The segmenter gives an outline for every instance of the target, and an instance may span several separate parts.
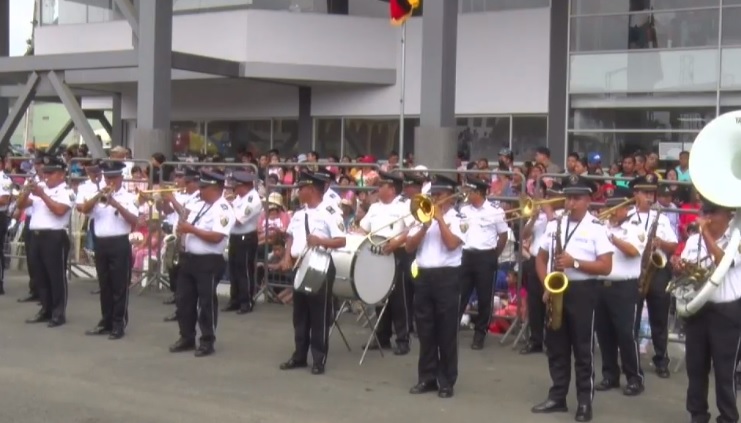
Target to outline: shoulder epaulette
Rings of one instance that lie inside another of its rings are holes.
[[[595,224],[603,225],[603,222],[599,219],[594,218],[592,222]]]
[[[328,206],[326,209],[330,214],[334,214],[335,212],[334,208],[332,206]]]
[[[224,210],[228,210],[229,206],[227,204],[223,204],[222,202],[221,207]]]

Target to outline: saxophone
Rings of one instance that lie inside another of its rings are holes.
[[[646,296],[654,276],[657,269],[663,269],[667,263],[667,258],[663,251],[655,248],[656,235],[661,212],[661,208],[651,208],[656,211],[656,216],[652,223],[647,236],[647,243],[641,259],[641,273],[639,279],[639,291],[643,299]]]
[[[179,261],[179,256],[182,241],[180,236],[177,233],[177,226],[172,228],[172,233],[167,235],[163,240],[163,246],[164,250],[163,255],[163,263],[168,272],[178,265]],[[179,221],[184,221],[187,217],[187,210],[185,207],[178,213]]]
[[[553,330],[558,330],[562,326],[563,320],[563,295],[568,286],[569,282],[568,278],[564,272],[559,271],[555,271],[555,259],[563,253],[562,234],[562,222],[564,218],[568,218],[568,212],[558,218],[556,230],[552,243],[552,249],[550,255],[551,264],[549,273],[545,277],[543,282],[545,290],[549,292],[547,305],[548,327]]]

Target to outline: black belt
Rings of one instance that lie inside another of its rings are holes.
[[[47,234],[63,233],[67,233],[67,229],[30,229],[31,232],[36,235]]]
[[[223,255],[221,254],[207,253],[209,254],[198,254],[185,252],[181,252],[180,255],[182,257],[192,258],[196,259],[201,258],[223,258]]]
[[[496,249],[495,248],[491,248],[491,249],[482,250],[476,249],[463,249],[463,253],[465,254],[478,255],[490,254],[494,253]]]
[[[96,239],[101,240],[115,240],[124,239],[128,240],[129,238],[129,234],[125,234],[121,235],[103,236],[96,236]]]
[[[231,239],[240,240],[252,239],[252,238],[256,239],[257,237],[257,230],[252,232],[241,234],[230,234],[229,237],[231,241]]]

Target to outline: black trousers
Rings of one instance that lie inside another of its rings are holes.
[[[392,328],[396,332],[396,344],[408,344],[409,342],[411,308],[409,307],[406,265],[408,262],[408,255],[405,251],[400,249],[394,252],[396,268],[393,288],[388,299],[388,304],[384,313],[378,325],[377,332],[378,341],[382,344],[386,344],[390,343],[392,332]],[[377,315],[380,315],[383,307],[377,305],[376,310]]]
[[[549,399],[559,401],[565,400],[568,393],[572,371],[571,356],[573,351],[576,382],[577,399],[580,404],[590,404],[594,394],[594,365],[593,361],[594,331],[594,318],[598,287],[596,280],[588,280],[576,281],[571,280],[567,289],[563,295],[563,324],[558,330],[546,329],[545,342],[547,349],[548,362],[550,374],[553,384],[549,392]]]
[[[459,267],[421,268],[417,277],[414,281],[415,290],[414,307],[415,322],[420,345],[418,364],[418,382],[426,383],[436,381],[441,388],[454,387],[458,374],[458,336],[460,297]]]
[[[199,255],[181,252],[176,295],[177,313],[180,332],[180,336],[188,340],[194,340],[196,336],[196,323],[198,324],[201,334],[200,342],[213,344],[215,340],[215,333],[218,317],[218,307],[216,289],[225,266],[223,256],[219,254],[213,254]]]
[[[493,293],[493,287],[497,270],[497,257],[493,249],[488,250],[464,250],[462,255],[461,276],[461,302],[459,310],[459,321],[475,288],[478,299],[478,313],[472,320],[474,324],[474,339],[483,340],[487,334],[492,313]]]
[[[245,235],[230,235],[229,240],[229,245],[228,260],[230,283],[230,305],[235,305],[251,307],[256,288],[255,277],[255,261],[258,245],[258,240],[257,233],[253,232]]]
[[[295,350],[291,358],[298,362],[306,362],[310,350],[315,364],[326,364],[328,352],[329,330],[334,321],[334,304],[332,300],[332,287],[336,272],[334,264],[331,260],[324,286],[315,293],[307,294],[295,291],[293,295],[293,319]]]
[[[36,284],[42,308],[41,312],[47,317],[55,319],[64,319],[66,315],[67,295],[68,291],[67,268],[67,262],[70,245],[66,230],[32,230],[33,233],[30,238],[30,245],[27,249],[27,257],[29,269],[34,269],[32,279]]]
[[[172,293],[176,293],[177,289],[177,285],[178,273],[180,266],[180,264],[177,264],[168,270],[169,288]]]
[[[546,306],[542,300],[544,292],[543,286],[537,275],[535,267],[535,258],[533,257],[523,263],[524,273],[524,283],[528,295],[527,297],[528,325],[530,334],[529,343],[535,346],[542,346],[545,326]]]
[[[638,383],[643,384],[643,374],[640,364],[639,347],[634,331],[636,315],[635,311],[638,295],[638,279],[633,279],[616,281],[601,281],[597,291],[597,302],[595,312],[595,328],[602,358],[602,375],[605,380],[616,382],[620,380],[620,367],[618,363],[618,350],[622,367],[628,383]]]
[[[653,360],[654,365],[658,368],[668,367],[670,360],[667,353],[668,339],[668,325],[671,300],[670,294],[666,292],[667,285],[672,276],[671,266],[667,262],[667,266],[663,269],[658,269],[654,275],[645,299],[645,303],[648,310],[649,324],[650,323],[652,343],[655,353]],[[644,298],[638,298],[634,330],[636,339],[639,339],[640,328],[642,313],[644,305]]]
[[[38,297],[39,295],[37,284],[35,280],[36,268],[30,264],[28,257],[32,242],[33,233],[29,228],[31,220],[31,216],[26,216],[22,235],[24,242],[27,259],[27,268],[29,276],[29,294],[34,297]]]
[[[741,343],[741,326],[738,321],[741,316],[741,303],[738,299],[735,303],[714,304],[709,302],[695,315],[686,319],[686,366],[689,382],[687,391],[686,408],[699,421],[709,421],[710,417],[708,404],[709,376],[711,365],[714,372],[716,402],[720,415],[716,421],[720,423],[734,423],[739,421],[739,414],[736,401],[735,371],[739,356],[739,347]]]
[[[108,329],[124,329],[128,322],[128,304],[132,265],[131,246],[127,235],[108,237],[97,237],[95,244],[95,265],[99,283],[101,310],[102,318],[99,325]]]

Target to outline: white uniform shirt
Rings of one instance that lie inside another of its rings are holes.
[[[340,215],[341,217],[343,214],[343,212],[341,208],[338,203],[337,203],[332,199],[323,199],[322,202],[319,207],[324,209],[331,208],[333,209],[335,213]]]
[[[70,220],[71,209],[75,202],[75,194],[64,182],[53,188],[44,187],[44,192],[54,201],[62,204],[68,207],[67,211],[64,215],[60,216],[55,215],[41,198],[30,194],[29,199],[32,203],[27,209],[32,211],[33,217],[29,226],[30,230],[59,230],[67,228]]]
[[[338,211],[342,214],[341,203],[342,199],[339,194],[330,187],[324,194],[322,202],[333,206],[337,212]]]
[[[532,229],[532,241],[530,245],[529,252],[532,258],[533,257],[537,256],[540,246],[542,242],[542,238],[545,234],[547,226],[549,222],[545,213],[546,212],[539,212],[538,217],[537,217]],[[558,217],[563,215],[564,209],[559,209],[554,212],[554,217]]]
[[[616,238],[628,243],[638,250],[639,255],[635,257],[628,257],[616,247],[614,247],[613,263],[612,272],[604,279],[611,280],[619,280],[636,279],[640,276],[641,270],[641,261],[642,255],[646,247],[647,234],[642,225],[639,221],[636,216],[631,216],[620,225],[614,227],[609,224],[605,226],[608,236],[612,235]]]
[[[359,223],[359,227],[366,233],[373,233],[384,238],[392,238],[401,234],[407,227],[407,221],[406,217],[409,213],[407,205],[398,198],[387,204],[380,202],[373,203],[369,208],[367,213]]]
[[[13,183],[10,177],[4,172],[0,172],[0,197],[6,196],[10,196],[12,192],[13,187]],[[10,204],[3,205],[5,206],[0,206],[0,212],[7,211]]]
[[[496,248],[499,236],[503,234],[507,234],[509,228],[505,221],[505,213],[503,209],[490,203],[486,200],[481,207],[477,208],[470,204],[465,205],[460,209],[461,229],[464,235],[464,250],[490,250]]]
[[[186,252],[199,255],[212,254],[222,255],[228,243],[228,237],[236,219],[231,205],[223,197],[218,199],[212,204],[201,201],[193,205],[201,204],[197,208],[189,205],[188,209],[190,213],[187,220],[196,227],[207,231],[216,232],[225,235],[221,241],[217,243],[209,243],[205,241],[193,234],[189,234],[185,235],[183,243]]]
[[[561,242],[565,252],[566,252],[577,261],[595,261],[598,256],[614,252],[614,247],[609,240],[604,226],[588,212],[580,222],[570,221],[567,216],[562,216],[548,223],[545,234],[541,238],[540,249],[545,251],[549,254],[548,269],[552,269],[552,260],[551,253],[553,249],[558,222],[561,221]],[[588,274],[573,268],[563,270],[570,280],[576,281],[580,280],[597,279],[597,276]]]
[[[231,233],[235,235],[242,235],[256,232],[259,217],[263,210],[263,204],[261,199],[257,190],[253,188],[250,192],[243,196],[238,196],[233,200],[232,205],[235,214],[236,222],[232,229]]]
[[[660,214],[656,234],[658,238],[666,242],[673,243],[677,243],[678,241],[675,231],[674,231],[668,218],[665,214]],[[649,213],[639,213],[634,206],[629,213],[632,219],[637,218],[642,228],[648,233],[656,217],[656,210],[650,210]]]
[[[131,226],[115,208],[109,205],[103,205],[99,203],[95,205],[90,213],[90,217],[95,220],[94,224],[95,228],[95,236],[103,238],[108,237],[127,235],[131,232]],[[129,212],[138,217],[139,215],[139,208],[137,204],[137,195],[129,192],[123,187],[110,195]]]
[[[724,279],[708,301],[715,303],[723,303],[735,301],[741,298],[741,254],[738,250],[734,252],[734,260],[733,265],[726,274]],[[694,234],[689,237],[681,254],[681,259],[692,263],[696,263],[701,259],[703,267],[710,267],[713,262],[712,258],[708,257],[707,247],[704,241],[699,234]],[[716,241],[720,248],[724,249],[730,238],[730,231],[726,231],[724,235]],[[698,241],[700,242],[698,254]]]
[[[424,269],[446,267],[457,267],[461,265],[462,249],[462,245],[452,251],[447,248],[443,242],[437,221],[433,220],[428,230],[417,249],[416,256],[417,267]],[[455,210],[452,208],[447,211],[443,217],[444,222],[447,224],[453,234],[463,242],[465,237],[462,231],[460,218]],[[416,234],[422,227],[418,226],[410,230],[410,236]]]
[[[45,182],[41,180],[41,178],[37,175],[33,177],[33,181],[40,187],[44,188],[45,186]],[[27,218],[32,216],[33,212],[33,207],[29,207],[25,209],[25,214]]]
[[[83,204],[92,198],[99,193],[98,184],[94,183],[89,179],[77,186],[76,203],[77,205]],[[100,190],[106,187],[105,181],[101,179],[99,186]]]
[[[338,213],[331,207],[324,202],[315,208],[311,208],[305,207],[294,214],[288,226],[287,233],[293,238],[290,254],[295,258],[301,255],[307,245],[307,237],[306,226],[308,222],[308,233],[325,239],[340,238],[345,238],[345,229],[343,220],[341,214]]]
[[[187,209],[192,205],[200,201],[200,192],[201,191],[197,190],[192,193],[178,192],[174,194],[175,200],[182,206]],[[172,225],[173,227],[176,226],[179,220],[178,212],[172,212],[166,216],[166,221]]]

